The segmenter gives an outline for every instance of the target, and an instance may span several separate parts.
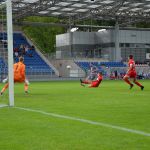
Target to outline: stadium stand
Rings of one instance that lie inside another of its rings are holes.
[[[24,58],[24,62],[26,66],[26,73],[28,76],[37,75],[44,75],[51,76],[51,78],[54,74],[55,76],[55,72],[52,68],[52,67],[47,64],[36,51],[34,48],[34,46],[31,46],[26,39],[22,34],[23,33],[14,33],[13,36],[13,44],[14,50],[17,49],[18,53],[18,56],[14,56],[14,62],[18,62],[18,57],[19,56],[22,55]],[[6,73],[7,68],[7,64],[4,62],[8,62],[3,58],[0,58],[0,61],[1,71]],[[1,42],[6,42],[7,36],[7,34],[5,33],[0,33],[0,38]],[[28,47],[28,51],[26,53],[24,47]],[[4,46],[7,56],[7,51],[6,49],[7,45]]]
[[[7,65],[2,57],[0,57],[0,72],[6,72],[7,70]]]
[[[108,77],[110,73],[110,72],[114,71],[113,72],[116,70],[119,70],[120,73],[121,72],[123,71],[120,71],[120,67],[121,68],[125,68],[127,65],[122,62],[100,62],[96,61],[98,62],[92,61],[94,62],[88,61],[75,61],[76,64],[83,70],[88,73],[90,69],[91,64],[98,68],[99,71],[102,72],[105,78],[109,78]],[[108,68],[110,69],[107,69]]]
[[[3,81],[1,80],[7,76],[5,75],[9,72],[8,71],[7,65],[2,57],[0,57],[0,80]]]
[[[99,68],[100,66],[111,67],[127,67],[125,66],[127,65],[122,62],[89,62],[83,61],[85,62],[81,61],[76,61],[75,63],[83,69],[89,69],[90,68],[90,64],[91,64]]]

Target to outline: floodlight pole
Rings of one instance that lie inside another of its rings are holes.
[[[13,66],[13,35],[12,20],[12,4],[11,0],[7,0],[6,2],[7,8],[7,35],[8,51],[8,75],[9,79],[8,77],[9,81],[9,106],[14,106],[14,81]]]

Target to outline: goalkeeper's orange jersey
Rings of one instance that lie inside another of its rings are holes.
[[[25,81],[25,65],[21,62],[17,62],[19,63],[15,63],[14,66],[14,81],[17,82],[21,82]]]

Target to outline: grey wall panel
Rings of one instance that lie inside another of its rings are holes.
[[[91,51],[96,51],[96,49],[100,49],[101,53],[101,55],[105,57],[109,57],[110,60],[115,60],[114,57],[116,53],[115,52],[115,41],[116,37],[115,30],[111,29],[113,30],[107,30],[103,32],[79,32],[69,33],[58,35],[56,37],[56,49],[60,51],[62,51],[63,56],[67,55],[69,56],[76,55],[80,55],[80,53],[81,53],[86,56],[87,56],[87,51],[89,56],[90,54],[91,53],[96,53]],[[121,56],[123,60],[127,60],[127,57],[131,54],[135,55],[135,60],[144,61],[146,60],[146,53],[147,49],[150,49],[150,30],[144,31],[146,30],[119,30],[119,40],[121,51]]]
[[[100,32],[95,32],[96,36],[96,42],[97,44],[106,43],[111,43],[115,41],[114,38],[114,32],[111,30],[108,30]]]
[[[95,43],[95,33],[93,32],[75,32],[74,31],[73,36],[72,44],[85,44],[86,46],[86,44],[90,45],[94,45]]]
[[[142,31],[128,30],[121,30],[119,31],[120,35],[119,33],[120,42],[123,43],[150,43],[150,31]]]
[[[79,44],[74,44],[76,45],[72,45],[72,49],[75,51],[82,51],[91,50],[95,49],[95,45],[91,45],[87,44],[89,45]]]
[[[57,47],[62,46],[73,44],[81,44],[90,45],[106,43],[111,43],[115,42],[115,31],[113,30],[107,30],[103,32],[81,32],[67,33],[59,35],[56,36],[56,45]],[[119,30],[119,42],[122,43],[150,43],[150,31],[144,31],[126,30]]]

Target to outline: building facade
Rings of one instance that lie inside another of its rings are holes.
[[[146,29],[136,29],[132,30],[122,29],[120,30],[116,28],[114,29],[105,30],[101,32],[72,32],[59,35],[56,36],[56,57],[58,58],[73,57],[79,57],[102,58],[106,59],[110,61],[126,61],[129,55],[132,54],[137,62],[143,63],[144,62],[150,61],[150,30]]]

